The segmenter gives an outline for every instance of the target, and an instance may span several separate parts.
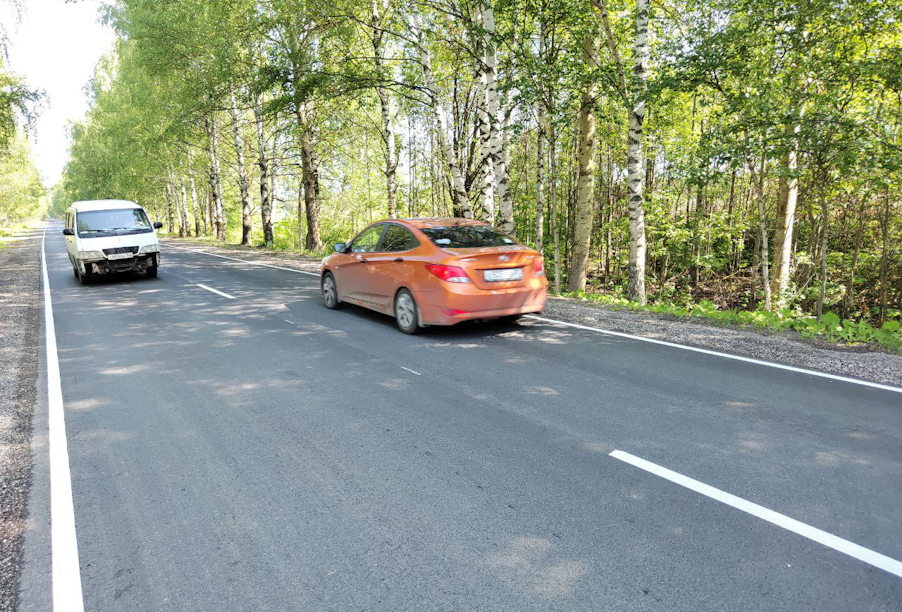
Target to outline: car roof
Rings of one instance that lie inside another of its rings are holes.
[[[472,219],[448,217],[420,217],[418,218],[409,218],[397,219],[420,229],[434,227],[443,227],[454,226],[475,225],[484,226],[489,224],[484,222]]]
[[[91,200],[89,201],[81,201],[75,202],[69,207],[77,212],[81,211],[98,210],[125,209],[142,208],[137,203],[125,200]]]

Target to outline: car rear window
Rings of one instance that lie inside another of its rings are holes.
[[[461,225],[459,226],[431,227],[422,229],[423,233],[437,246],[445,248],[475,248],[514,245],[515,241],[492,227],[479,225]]]

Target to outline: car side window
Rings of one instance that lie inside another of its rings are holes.
[[[387,224],[382,239],[379,250],[383,252],[393,252],[406,251],[415,247],[418,243],[413,235],[405,228],[399,225],[393,224]]]
[[[366,253],[375,251],[380,239],[384,226],[381,223],[366,230],[355,238],[351,244],[350,248],[350,252],[355,253]]]

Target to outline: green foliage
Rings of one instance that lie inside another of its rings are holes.
[[[30,142],[23,132],[19,132],[9,145],[5,153],[0,154],[0,227],[33,219],[40,215],[45,202],[46,191],[41,183],[37,170],[32,161]]]

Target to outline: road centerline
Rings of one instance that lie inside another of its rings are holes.
[[[236,297],[201,283],[193,283],[197,286],[206,290],[212,292],[228,299],[234,300]]]
[[[902,562],[829,533],[792,518],[716,488],[621,450],[615,450],[608,454],[614,458],[698,493],[809,539],[902,578]]]
[[[50,285],[47,267],[45,243],[47,225],[45,227],[41,250],[44,303],[45,342],[48,393],[48,429],[50,464],[51,532],[52,597],[54,612],[83,612],[84,608],[77,542],[71,477],[65,423],[65,417]]]

